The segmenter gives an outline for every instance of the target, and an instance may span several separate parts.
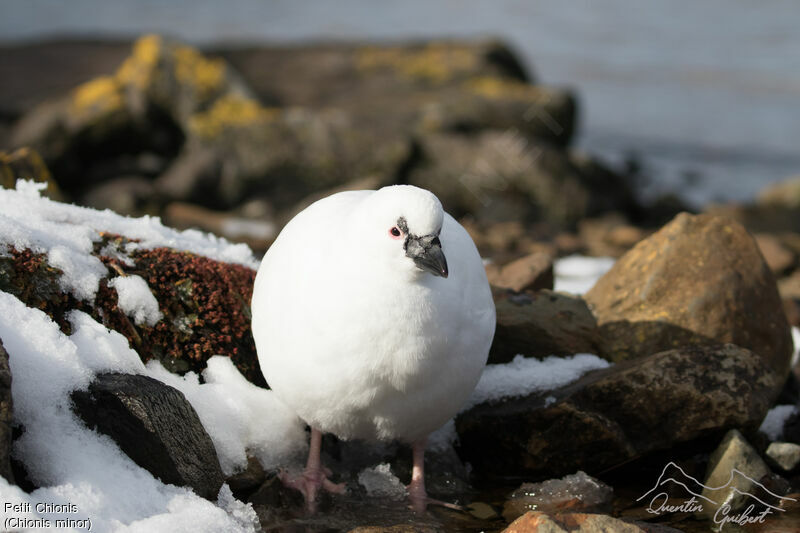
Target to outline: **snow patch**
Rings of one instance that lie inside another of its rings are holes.
[[[389,463],[383,463],[371,468],[367,468],[361,471],[358,475],[358,482],[366,489],[368,496],[387,498],[398,500],[405,498],[407,492],[405,487],[400,481],[391,471]]]
[[[133,318],[136,325],[140,326],[145,325],[152,327],[163,317],[158,302],[144,279],[136,275],[114,277],[107,283],[117,291],[119,308],[128,316]]]
[[[615,262],[614,258],[604,257],[589,257],[577,255],[573,255],[554,261],[554,290],[575,294],[583,294],[592,288],[599,278],[609,271]]]

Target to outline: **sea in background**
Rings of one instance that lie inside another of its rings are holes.
[[[639,191],[646,198],[672,191],[697,207],[712,201],[749,200],[766,184],[800,174],[800,3],[790,0],[703,0],[655,0],[643,3],[620,0],[529,1],[425,0],[385,3],[362,0],[238,0],[225,2],[205,0],[150,0],[128,1],[86,0],[0,0],[0,42],[29,41],[47,37],[120,37],[156,31],[201,45],[216,43],[389,40],[492,36],[504,39],[520,54],[530,72],[541,83],[573,87],[581,101],[580,126],[576,145],[618,166],[635,159],[642,167]]]

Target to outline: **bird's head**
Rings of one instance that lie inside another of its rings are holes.
[[[360,235],[365,240],[370,252],[388,263],[390,268],[416,275],[426,272],[444,278],[448,277],[448,267],[440,239],[444,214],[441,204],[436,196],[429,191],[408,185],[398,185],[383,188],[377,191],[364,202],[363,207],[358,214]]]

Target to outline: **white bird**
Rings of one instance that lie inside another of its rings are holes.
[[[424,453],[427,436],[457,413],[474,389],[486,363],[495,328],[495,308],[482,261],[470,236],[430,191],[401,184],[374,191],[342,192],[317,201],[290,220],[266,254],[256,276],[252,304],[252,327],[262,373],[278,397],[312,428],[308,461],[303,475],[294,479],[283,477],[285,483],[303,492],[311,508],[319,489],[342,493],[344,486],[331,483],[320,460],[321,433],[329,432],[342,439],[399,440],[412,444],[413,468],[408,494],[415,509],[423,509],[428,502],[424,481]]]

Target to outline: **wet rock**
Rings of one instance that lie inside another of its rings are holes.
[[[738,430],[733,429],[728,432],[718,447],[711,455],[704,483],[703,498],[714,502],[714,504],[704,505],[701,515],[711,519],[722,506],[728,506],[730,511],[723,514],[734,513],[753,503],[753,496],[767,503],[777,503],[758,481],[770,474],[770,470],[755,450],[746,440]]]
[[[598,512],[610,510],[613,494],[613,489],[604,483],[580,471],[575,474],[569,475],[561,479],[554,479],[538,483],[524,483],[510,495],[504,506],[503,517],[510,523],[529,511],[538,511],[549,514],[564,512]]]
[[[111,373],[98,375],[86,391],[74,391],[71,397],[77,413],[88,426],[110,436],[131,459],[165,483],[189,487],[202,496],[215,502],[224,479],[214,446],[193,408],[180,391],[147,376]]]
[[[62,200],[63,196],[59,188],[41,157],[36,151],[24,146],[10,153],[0,151],[0,187],[13,190],[17,181],[21,179],[46,184],[46,188],[42,191],[43,195],[55,200]]]
[[[681,531],[667,526],[637,522],[627,522],[607,515],[579,513],[555,514],[551,515],[543,512],[529,511],[516,520],[505,529],[502,533],[566,533],[579,531],[583,533],[603,533],[612,531],[616,533],[679,533]]]
[[[522,354],[528,357],[544,357],[552,355],[570,355],[578,353],[595,353],[594,337],[596,332],[596,321],[583,300],[577,297],[545,290],[534,293],[515,293],[509,290],[493,289],[496,308],[497,322],[494,340],[490,350],[489,363],[501,363],[511,361],[516,354]]]
[[[245,469],[230,476],[225,480],[235,497],[240,500],[245,500],[247,496],[257,490],[267,480],[267,474],[258,460],[252,457],[247,457],[247,465]]]
[[[775,236],[770,234],[761,233],[755,235],[756,242],[766,262],[773,274],[778,276],[790,270],[795,264],[796,259],[795,254],[782,243],[780,239]]]
[[[476,475],[487,478],[502,476],[557,477],[579,470],[596,473],[646,454],[700,438],[717,436],[732,428],[756,429],[775,398],[778,380],[767,369],[762,359],[748,350],[733,345],[688,347],[621,362],[610,368],[589,373],[575,383],[554,391],[479,405],[459,415],[456,420],[462,459],[471,464]]]
[[[554,281],[553,266],[553,256],[545,253],[533,253],[494,269],[487,267],[487,273],[490,284],[496,287],[509,289],[516,292],[533,291],[544,289],[552,290]]]
[[[800,444],[788,442],[771,442],[765,453],[767,457],[774,464],[786,472],[793,472],[800,464]]]
[[[8,354],[4,348],[0,339],[0,476],[4,477],[8,482],[13,483],[15,482],[11,468],[10,457],[12,441],[13,401],[11,393],[11,384],[12,378],[8,358]]]
[[[623,211],[633,205],[632,195],[624,179],[597,165],[578,164],[576,157],[549,145],[532,143],[515,131],[485,130],[471,136],[448,133],[431,133],[419,137],[420,162],[409,173],[407,182],[433,191],[456,217],[470,212],[480,219],[491,221],[530,220],[543,220],[559,226],[568,226],[587,216],[606,210],[616,208]]]
[[[619,259],[585,296],[597,319],[599,331],[599,350],[614,362],[630,359],[681,346],[729,342],[750,349],[764,359],[769,369],[782,378],[787,376],[792,350],[791,335],[773,277],[754,240],[740,224],[724,218],[706,215],[693,216],[684,213]]]

